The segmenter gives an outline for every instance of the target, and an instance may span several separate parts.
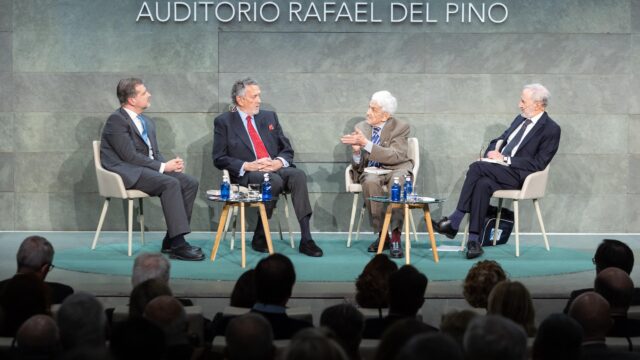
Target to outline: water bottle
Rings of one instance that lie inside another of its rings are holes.
[[[391,188],[391,200],[394,201],[400,201],[401,197],[401,187],[399,183],[399,177],[394,177],[394,182]]]
[[[272,198],[272,186],[270,182],[269,175],[270,174],[266,173],[264,175],[264,180],[262,184],[262,200],[265,201],[270,201]]]
[[[226,200],[228,200],[230,196],[230,186],[229,177],[227,176],[223,176],[223,179],[220,188],[220,195],[221,199]]]
[[[405,181],[403,187],[403,200],[406,201],[410,196],[413,190],[413,188],[411,178],[408,174],[405,178]]]

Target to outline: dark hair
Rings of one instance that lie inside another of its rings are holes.
[[[417,335],[410,339],[400,350],[395,359],[412,360],[419,360],[427,358],[430,360],[464,360],[464,355],[462,349],[453,338],[446,334],[433,332],[435,333],[429,333]]]
[[[284,255],[276,253],[262,259],[257,264],[255,269],[256,301],[266,304],[284,305],[291,295],[292,289],[296,279],[295,269],[290,259]]]
[[[142,80],[138,78],[127,78],[120,80],[117,86],[117,97],[121,105],[126,103],[128,99],[135,96],[137,92],[136,91],[136,86],[143,84]]]
[[[355,284],[356,288],[356,294],[355,298],[358,305],[364,308],[386,308],[389,304],[388,297],[389,281],[389,277],[393,272],[397,271],[398,267],[396,263],[390,260],[386,254],[378,254],[371,259],[364,268],[362,272],[358,277]]]
[[[537,360],[576,360],[580,359],[581,353],[581,346],[583,338],[583,332],[582,328],[578,322],[565,314],[552,314],[543,320],[539,327],[537,335],[533,343],[532,354],[532,359]]]
[[[150,279],[141,283],[134,287],[130,295],[129,302],[129,317],[143,316],[146,305],[155,298],[162,295],[167,295],[171,296],[173,295],[168,285],[160,279]]]
[[[411,265],[404,265],[397,271],[391,274],[389,278],[389,295],[390,313],[401,314],[415,316],[417,312],[424,303],[424,296],[428,283],[428,278]]]
[[[242,274],[238,279],[235,284],[230,297],[230,306],[246,308],[252,308],[256,301],[255,271],[256,270],[250,269]]]
[[[328,328],[334,332],[338,342],[352,359],[359,358],[359,346],[361,341],[365,323],[364,316],[351,304],[344,303],[342,304],[334,305],[327,308],[322,312],[320,320],[320,325]]]
[[[235,81],[232,87],[231,92],[231,98],[232,104],[237,106],[238,104],[236,98],[238,96],[242,96],[245,94],[245,90],[247,86],[254,85],[258,85],[258,82],[250,78],[247,78]]]
[[[494,286],[498,283],[507,279],[507,277],[504,271],[498,262],[491,260],[484,260],[476,263],[470,268],[464,281],[463,290],[463,294],[468,303],[473,307],[478,308],[486,308],[489,295]]]
[[[395,322],[388,328],[384,332],[380,340],[374,359],[377,360],[381,360],[394,359],[401,348],[415,336],[424,333],[433,332],[434,330],[428,325],[414,318],[405,318]]]
[[[507,280],[499,283],[494,287],[489,296],[487,309],[488,313],[502,316],[512,320],[521,326],[528,336],[534,336],[536,331],[534,322],[535,318],[535,311],[529,291],[523,284],[517,281],[511,281]]]
[[[460,347],[462,347],[464,335],[469,324],[475,317],[480,316],[477,312],[470,310],[453,310],[442,315],[441,319],[440,328],[441,332],[450,336],[456,341]]]
[[[598,247],[595,253],[594,258],[597,273],[608,267],[616,267],[621,269],[630,275],[634,265],[634,256],[633,252],[628,245],[621,241],[613,239],[604,239]]]

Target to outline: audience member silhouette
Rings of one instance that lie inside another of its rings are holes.
[[[271,360],[275,358],[275,348],[273,344],[274,337],[270,323],[261,315],[253,313],[249,313],[244,315],[236,317],[230,321],[226,329],[225,335],[226,341],[225,354],[225,358],[229,360]]]
[[[151,279],[144,281],[135,287],[130,294],[129,303],[129,317],[140,317],[144,315],[144,310],[149,302],[155,298],[164,295],[172,296],[172,291],[166,283],[157,279]]]
[[[23,240],[16,255],[17,267],[16,275],[29,274],[33,274],[45,282],[47,288],[50,295],[50,302],[53,304],[60,304],[68,296],[74,292],[73,288],[67,285],[55,282],[46,282],[45,279],[49,273],[54,267],[53,263],[54,251],[52,244],[46,238],[39,236],[29,236]],[[7,279],[0,282],[0,293],[2,293],[2,289],[10,279]]]
[[[251,308],[255,305],[256,299],[255,272],[254,268],[244,272],[237,280],[230,296],[230,306],[245,308]]]
[[[622,241],[611,239],[604,239],[597,248],[593,260],[595,265],[596,275],[608,267],[615,267],[619,268],[630,275],[634,265],[634,254],[630,247]],[[572,291],[565,307],[564,313],[568,313],[570,305],[578,295],[589,291],[593,291],[593,288],[586,288]],[[640,305],[640,288],[635,288],[632,297],[631,305]]]
[[[484,316],[480,316],[472,320],[466,333],[464,339],[465,359],[470,360],[522,360],[526,359],[527,341],[527,337],[522,327],[511,320],[498,315],[488,315]]]
[[[388,255],[384,254],[378,254],[369,261],[356,281],[356,301],[359,306],[363,308],[388,308],[388,300],[389,276],[398,269],[396,263],[389,259]]]
[[[499,283],[494,287],[489,296],[487,310],[489,314],[501,315],[512,320],[522,326],[528,336],[533,337],[536,331],[534,322],[535,320],[535,311],[529,291],[521,282],[505,280]]]
[[[15,338],[16,346],[13,359],[18,360],[54,359],[61,353],[62,347],[61,347],[59,330],[55,321],[51,316],[45,315],[34,315],[24,322],[18,330]]]
[[[599,272],[595,279],[594,286],[595,291],[602,296],[609,302],[610,308],[610,313],[614,323],[607,336],[616,337],[631,337],[640,336],[640,320],[627,318],[627,313],[631,303],[634,290],[634,283],[628,274],[619,268],[613,267],[609,267]]]
[[[413,337],[421,334],[435,332],[434,328],[414,318],[406,318],[395,322],[386,330],[382,336],[374,357],[375,360],[393,360],[406,343],[412,339]]]
[[[163,330],[165,337],[165,341],[167,348],[167,358],[178,360],[190,360],[194,350],[191,338],[188,333],[188,325],[187,316],[183,306],[178,300],[171,296],[167,295],[161,295],[151,300],[144,309],[144,317]]]
[[[160,253],[154,253],[146,252],[137,256],[134,262],[131,279],[132,287],[135,287],[145,281],[151,279],[156,279],[162,281],[168,285],[170,280],[170,273],[171,265],[167,258]]]
[[[359,347],[361,342],[364,328],[364,317],[357,308],[351,304],[344,304],[332,305],[322,312],[320,319],[320,325],[329,329],[336,335],[336,340],[342,347],[345,351],[348,357],[352,360],[356,360],[360,359]]]
[[[532,360],[579,360],[581,356],[581,347],[583,335],[583,330],[579,323],[565,314],[551,314],[540,323],[532,348]]]
[[[341,346],[322,329],[308,328],[300,331],[292,338],[289,346],[286,350],[283,359],[286,360],[296,360],[300,359],[311,360],[349,360]]]
[[[488,304],[488,298],[491,291],[496,284],[507,279],[506,274],[498,262],[491,260],[484,260],[476,263],[470,268],[464,281],[463,288],[463,294],[465,299],[472,307],[477,308],[486,309]]]
[[[440,331],[443,333],[448,335],[455,340],[461,349],[463,348],[463,342],[464,336],[469,324],[475,317],[480,316],[477,312],[470,310],[453,310],[441,316]]]
[[[116,360],[164,359],[166,356],[166,347],[165,336],[162,330],[145,318],[141,317],[131,317],[125,321],[115,324],[113,333],[109,344],[112,357]]]
[[[104,313],[102,305],[94,295],[83,292],[78,292],[67,297],[56,314],[57,322],[60,333],[61,342],[65,351],[80,347],[99,348],[105,348],[105,343],[106,317]]]
[[[41,314],[50,315],[50,302],[49,289],[38,275],[34,273],[16,274],[13,278],[6,282],[0,294],[0,304],[4,313],[4,320],[2,328],[0,331],[0,336],[10,337],[14,337],[18,329],[22,323],[34,315]]]
[[[430,360],[463,360],[464,356],[463,352],[454,339],[447,335],[442,333],[428,333],[415,336],[404,345],[395,358],[405,360],[422,360],[426,358]]]

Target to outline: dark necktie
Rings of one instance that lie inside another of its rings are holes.
[[[371,140],[374,145],[379,145],[380,141],[380,132],[381,128],[379,127],[374,127],[372,133],[372,135]],[[376,161],[369,161],[368,166],[371,167],[379,167],[380,163]]]
[[[513,138],[503,149],[501,153],[506,156],[513,156],[512,152],[515,147],[519,145],[522,140],[524,134],[529,124],[533,123],[530,119],[526,119],[520,129]]]
[[[255,150],[257,159],[266,158],[270,157],[268,152],[264,144],[255,128],[252,123],[251,118],[249,114],[246,119],[247,121],[247,129]]]

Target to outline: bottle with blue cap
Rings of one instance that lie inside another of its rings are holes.
[[[270,182],[269,174],[265,172],[264,176],[264,180],[262,184],[262,200],[265,201],[270,201],[272,198],[272,186]]]
[[[391,188],[391,200],[394,201],[400,201],[401,197],[401,187],[399,183],[399,177],[394,177],[394,182]]]
[[[403,187],[403,200],[406,201],[410,196],[413,191],[413,187],[411,178],[408,174],[405,178],[405,181]]]
[[[230,186],[229,177],[227,176],[223,176],[223,179],[220,188],[220,198],[224,200],[228,200],[230,196]]]

